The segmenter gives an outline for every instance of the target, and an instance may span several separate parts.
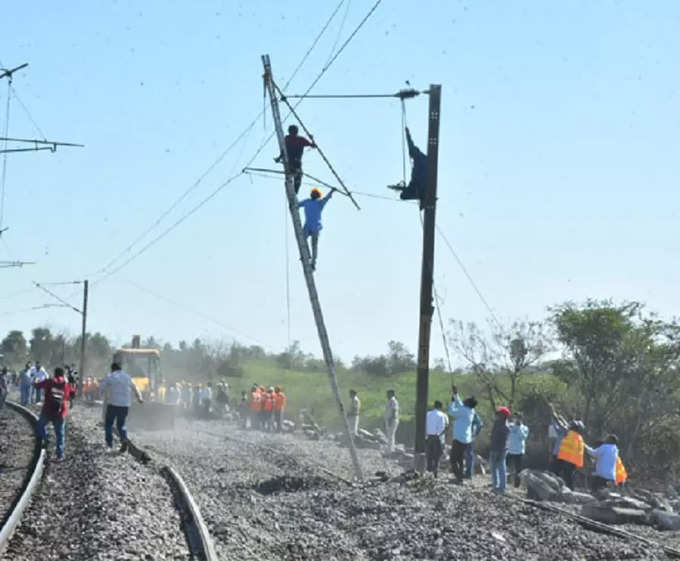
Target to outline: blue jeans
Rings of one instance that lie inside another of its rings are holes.
[[[39,418],[37,430],[44,442],[47,442],[48,438],[46,426],[49,422],[52,422],[54,428],[56,440],[56,450],[57,458],[62,459],[64,456],[65,440],[65,418],[50,419],[42,412]]]
[[[127,441],[127,433],[125,424],[129,407],[123,407],[108,405],[107,407],[105,419],[105,439],[108,447],[113,447],[113,423],[116,422],[116,427],[122,442]]]
[[[473,441],[466,445],[464,452],[465,464],[465,478],[472,479],[474,471],[475,457],[474,445],[474,441]]]
[[[492,485],[494,490],[506,491],[506,462],[507,450],[501,451],[490,451],[490,466],[492,474]]]
[[[29,385],[23,385],[23,383],[20,387],[20,403],[23,407],[24,406],[28,405],[30,399],[31,391],[31,386]]]
[[[41,401],[42,394],[42,389],[40,388],[33,387],[33,403],[37,403]]]

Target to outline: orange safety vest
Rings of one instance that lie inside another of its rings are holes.
[[[268,412],[271,412],[273,408],[273,404],[274,400],[272,395],[268,393],[264,395],[264,410]]]
[[[250,395],[250,403],[249,403],[251,410],[255,411],[259,411],[260,409],[260,395],[259,391],[253,391]]]
[[[572,464],[579,468],[583,467],[584,463],[584,442],[582,437],[577,431],[569,430],[565,437],[562,439],[558,453],[557,459],[563,460]]]
[[[627,480],[627,472],[623,463],[620,457],[621,456],[617,456],[616,471],[616,484],[619,485],[625,483]]]
[[[279,392],[274,394],[274,411],[282,411],[284,408],[286,400],[286,396],[283,392]]]

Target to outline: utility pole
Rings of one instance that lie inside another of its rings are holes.
[[[79,372],[79,378],[81,381],[84,379],[85,367],[86,333],[87,316],[88,296],[88,292],[89,284],[87,279],[83,281],[84,286],[83,297],[82,319],[81,342]]]
[[[310,262],[310,254],[308,245],[302,231],[302,227],[297,206],[297,200],[294,188],[294,178],[290,170],[278,102],[275,91],[269,55],[262,55],[264,70],[265,86],[270,99],[272,114],[285,171],[285,186],[292,220],[310,300],[324,357],[327,367],[330,384],[341,416],[350,451],[352,461],[356,477],[361,480],[363,476],[353,439],[340,394],[335,373],[334,359],[324,321]]]
[[[435,228],[435,218],[437,195],[437,181],[441,85],[430,85],[429,94],[429,116],[427,158],[428,173],[426,191],[421,202],[421,208],[424,212],[420,307],[416,400],[415,470],[422,473],[425,469],[425,429],[428,395],[430,338],[432,317],[434,312],[433,301],[433,283]]]

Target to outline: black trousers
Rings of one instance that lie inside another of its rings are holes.
[[[426,466],[427,471],[433,472],[436,478],[437,475],[439,464],[442,453],[442,444],[439,436],[435,435],[428,435],[426,441]]]
[[[451,470],[459,481],[463,481],[464,471],[464,455],[466,448],[466,444],[454,439],[452,443],[450,455]]]
[[[574,474],[576,470],[576,466],[573,464],[564,460],[559,459],[555,459],[551,467],[551,471],[563,479],[565,483],[569,489],[573,490],[574,486]]]
[[[520,473],[522,469],[523,459],[523,454],[507,454],[506,459],[507,466],[513,473],[513,482],[515,487],[519,487],[520,483],[519,473]]]

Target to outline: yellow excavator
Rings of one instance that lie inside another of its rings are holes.
[[[131,346],[118,349],[114,352],[114,362],[118,363],[127,374],[131,376],[133,382],[143,395],[145,403],[141,406],[133,400],[129,416],[131,426],[148,429],[167,429],[173,427],[177,406],[168,404],[162,402],[159,390],[162,382],[160,351],[154,348],[141,348],[140,343],[140,335],[133,335]]]

